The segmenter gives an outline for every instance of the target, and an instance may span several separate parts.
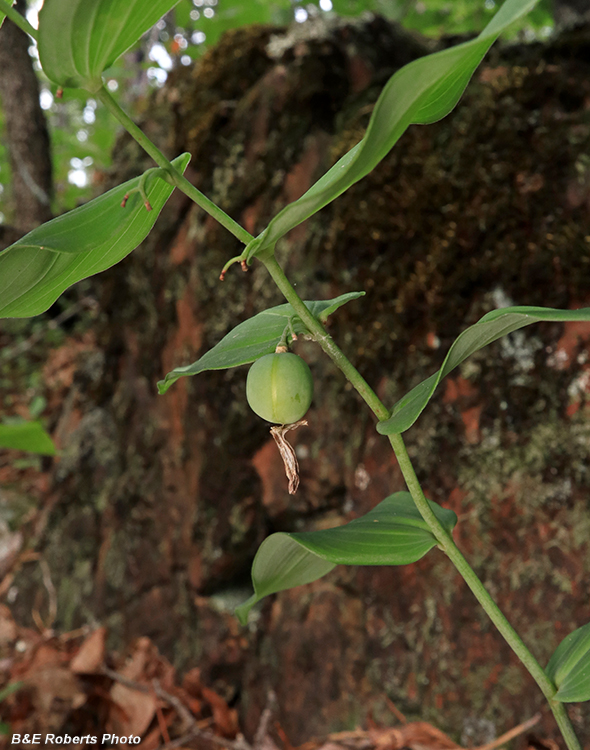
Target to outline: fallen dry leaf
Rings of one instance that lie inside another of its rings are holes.
[[[116,682],[111,689],[110,696],[114,704],[111,708],[106,731],[118,735],[144,735],[156,713],[157,701],[155,694],[142,692]]]
[[[140,686],[144,685],[149,688],[149,683],[146,677],[146,670],[153,657],[157,654],[157,650],[148,637],[142,637],[136,643],[133,653],[119,673],[124,680],[138,683],[138,689],[130,687],[120,682],[115,682],[110,691],[112,703],[107,724],[107,731],[119,735],[143,735],[148,728],[155,715],[158,701],[154,691],[142,692]]]
[[[138,746],[139,750],[157,750],[161,745],[161,733],[159,727],[157,727],[150,731]]]
[[[4,605],[0,605],[0,647],[6,647],[12,644],[16,641],[18,634],[18,629],[16,624],[13,619],[9,609]]]
[[[216,729],[217,729],[222,736],[229,738],[234,738],[238,731],[237,713],[234,709],[230,709],[224,699],[212,690],[206,687],[202,687],[202,693],[203,697],[209,704],[211,708]]]
[[[84,640],[79,650],[70,663],[70,669],[77,674],[92,674],[100,671],[104,663],[106,648],[106,639],[107,631],[105,627],[99,627]]]
[[[56,700],[61,705],[60,713],[64,713],[65,708],[73,709],[78,708],[86,702],[86,695],[75,675],[74,676],[68,668],[52,664],[48,664],[30,671],[24,681],[34,692],[33,702],[37,710],[44,715],[54,712]]]

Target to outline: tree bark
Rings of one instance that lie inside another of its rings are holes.
[[[7,18],[0,30],[0,96],[5,122],[7,143],[12,174],[12,199],[14,206],[14,224],[16,229],[24,233],[51,218],[52,172],[50,144],[46,120],[39,101],[39,85],[28,50],[31,42],[28,36]],[[27,4],[20,1],[16,7],[21,13]]]
[[[569,27],[581,24],[590,20],[590,4],[589,0],[553,0],[554,16],[557,25],[563,27]]]

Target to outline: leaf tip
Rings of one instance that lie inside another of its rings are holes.
[[[186,169],[191,160],[191,156],[190,152],[184,152],[171,161],[175,166],[178,165],[183,173]]]

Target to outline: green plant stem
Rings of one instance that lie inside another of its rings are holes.
[[[336,344],[320,322],[311,313],[297,294],[274,256],[265,257],[262,261],[275,283],[326,354],[330,357],[360,394],[379,420],[385,420],[390,416],[389,412],[381,402],[368,384]]]
[[[38,38],[37,30],[15,9],[4,0],[0,0],[0,12],[4,13],[12,22],[36,41]]]
[[[237,223],[212,201],[203,194],[182,175],[133,121],[114,99],[104,85],[95,95],[157,164],[166,172],[172,184],[183,192],[208,213],[243,243],[248,244],[254,237]]]
[[[569,750],[581,750],[581,746],[575,734],[565,706],[561,703],[553,700],[557,689],[492,598],[456,545],[452,537],[441,524],[427,502],[415,472],[401,434],[388,436],[409,490],[419,511],[441,548],[455,566],[488,616],[536,682],[547,700]],[[390,417],[388,410],[365,380],[335,343],[322,325],[310,312],[293,288],[273,255],[262,260],[274,281],[323,350],[341,370],[380,421]]]

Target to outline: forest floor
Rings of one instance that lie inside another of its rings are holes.
[[[241,731],[238,711],[201,680],[200,670],[196,666],[181,677],[148,637],[139,638],[126,655],[108,652],[106,627],[82,628],[68,633],[58,634],[42,625],[39,613],[33,614],[40,626],[36,629],[18,626],[6,605],[0,605],[0,748],[29,746],[35,732],[49,747],[51,734],[65,745],[68,738],[79,747],[122,747],[130,744],[127,738],[137,737],[140,750],[154,750],[227,748],[231,750],[295,750],[275,715],[276,699],[272,694],[260,719],[257,734],[248,742]],[[392,726],[381,726],[373,720],[368,709],[364,727],[307,740],[298,750],[462,750],[445,734],[428,722],[408,722],[391,701]],[[478,750],[494,750],[517,738],[519,747],[528,750],[558,750],[556,743],[536,736],[534,728],[541,718],[538,714]]]

